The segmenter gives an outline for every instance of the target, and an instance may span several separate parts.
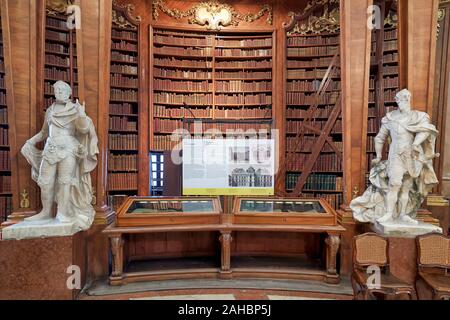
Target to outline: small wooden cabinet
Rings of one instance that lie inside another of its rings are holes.
[[[209,197],[129,197],[119,209],[116,223],[104,230],[110,239],[113,260],[110,285],[120,285],[137,281],[195,278],[261,278],[317,280],[332,283],[339,283],[340,279],[337,261],[340,243],[340,235],[346,230],[336,222],[336,213],[325,200],[277,198],[235,198],[234,208],[231,214],[223,214],[219,198]],[[175,243],[182,249],[193,243],[203,243],[206,238],[208,250],[193,252],[181,251],[175,255],[167,255],[165,251],[147,261],[140,256],[127,252],[127,248],[132,247],[146,248],[147,243],[142,243],[142,236],[162,242],[160,238],[173,239],[171,235],[177,235]],[[291,245],[290,239],[297,243]]]

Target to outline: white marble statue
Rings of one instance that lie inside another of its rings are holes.
[[[58,81],[53,85],[56,102],[51,105],[46,112],[42,130],[28,141],[22,148],[22,153],[32,167],[32,179],[37,182],[41,190],[42,212],[25,220],[24,226],[32,222],[42,222],[51,220],[52,225],[64,224],[71,227],[64,229],[71,234],[81,230],[88,230],[93,223],[95,212],[91,204],[93,195],[90,174],[97,166],[98,140],[92,120],[85,114],[85,106],[71,101],[72,90],[66,82]],[[35,144],[45,141],[45,146],[43,151],[36,149]],[[53,218],[53,204],[57,203],[57,217]]]
[[[370,179],[371,185],[362,196],[353,200],[350,205],[355,219],[361,222],[368,222],[382,224],[391,223],[417,225],[416,214],[427,195],[438,183],[433,167],[433,159],[439,156],[435,151],[435,144],[438,133],[435,126],[431,124],[430,118],[427,113],[411,110],[411,93],[406,89],[397,93],[395,98],[399,109],[389,113],[383,118],[380,130],[375,139],[376,158],[371,162],[374,166],[370,173]],[[388,160],[382,161],[383,146],[390,138]]]

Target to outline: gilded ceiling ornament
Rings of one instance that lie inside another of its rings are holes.
[[[386,17],[384,22],[386,27],[390,27],[395,28],[398,26],[398,14],[391,10]]]
[[[262,18],[267,13],[267,21],[271,26],[273,23],[273,13],[271,5],[263,5],[259,11],[255,14],[248,13],[244,14],[238,13],[232,6],[214,1],[202,2],[185,11],[181,11],[177,9],[169,9],[163,0],[154,0],[153,3],[152,14],[155,21],[158,19],[159,15],[158,10],[177,20],[187,18],[190,24],[197,24],[202,26],[206,26],[208,30],[218,30],[222,27],[231,26],[229,25],[238,26],[240,21],[252,22]]]
[[[112,19],[113,24],[121,28],[130,28],[136,30],[138,25],[141,21],[141,16],[132,16],[135,9],[135,6],[131,4],[126,4],[122,5],[118,3],[114,0],[113,2]]]
[[[325,32],[329,32],[331,33],[340,31],[340,14],[339,7],[335,7],[330,12],[329,5],[338,3],[338,0],[317,0],[309,3],[303,12],[300,16],[301,16],[305,15],[310,11],[314,11],[315,6],[319,5],[323,5],[323,13],[321,16],[309,15],[305,22],[298,21],[294,26],[293,29],[288,32],[288,34],[298,34],[305,35],[309,33],[313,33],[318,34]],[[293,13],[290,13],[291,18],[295,20],[295,16],[299,16]],[[312,2],[315,5],[311,5]]]
[[[51,15],[55,15],[66,14],[68,6],[72,5],[74,1],[72,0],[46,0],[46,10],[47,14]]]

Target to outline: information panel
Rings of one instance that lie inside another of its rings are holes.
[[[183,195],[274,195],[275,150],[274,145],[274,140],[268,139],[183,139]]]

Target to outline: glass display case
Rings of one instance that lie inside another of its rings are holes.
[[[247,198],[239,197],[235,199],[234,208],[234,215],[233,219],[235,224],[277,224],[314,225],[333,226],[337,224],[336,214],[333,208],[323,199],[282,198]]]
[[[184,197],[129,197],[120,208],[117,215],[117,226],[121,227],[142,226],[172,225],[195,224],[211,224],[220,223],[220,215],[222,211],[219,198],[215,197],[192,197],[188,198]]]

